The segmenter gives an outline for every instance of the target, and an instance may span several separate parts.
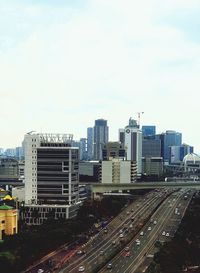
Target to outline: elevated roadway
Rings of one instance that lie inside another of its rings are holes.
[[[188,181],[185,182],[176,180],[176,182],[146,182],[126,183],[122,184],[104,183],[98,183],[92,184],[90,185],[93,196],[107,192],[120,191],[126,191],[138,189],[146,189],[165,188],[189,188],[200,189],[200,182],[196,182]]]

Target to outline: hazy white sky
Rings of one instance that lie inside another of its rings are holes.
[[[183,132],[183,141],[194,146],[196,153],[200,152],[200,131],[199,127],[200,107],[200,97],[199,93],[200,81],[200,0],[54,0],[7,0],[0,2],[0,96],[1,100],[0,115],[0,147],[14,147],[20,145],[24,135],[27,131],[73,133],[75,139],[86,136],[86,128],[94,125],[94,120],[98,118],[107,118],[110,129],[110,140],[118,140],[118,128],[123,127],[127,124],[129,117],[137,117],[136,112],[145,111],[140,123],[146,125],[156,125],[158,133],[169,129]]]

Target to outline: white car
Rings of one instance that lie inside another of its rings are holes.
[[[129,247],[125,247],[125,251],[127,252],[131,249]]]
[[[123,238],[124,236],[122,232],[119,236],[119,238]]]
[[[153,223],[155,226],[157,223],[156,219]]]
[[[129,227],[132,228],[133,228],[133,225],[131,223]]]
[[[151,227],[148,227],[148,231],[151,231]]]
[[[169,237],[169,233],[165,233],[167,234],[164,236]]]
[[[85,271],[85,267],[84,266],[80,266],[78,270],[78,272],[84,272]]]
[[[140,241],[138,241],[137,240],[136,245],[140,245]]]
[[[162,235],[165,236],[166,234],[165,230],[164,232],[163,230]]]
[[[37,273],[43,273],[45,271],[42,269],[38,269]]]
[[[143,236],[144,234],[144,232],[142,230],[140,233],[140,236]]]

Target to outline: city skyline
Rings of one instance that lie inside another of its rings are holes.
[[[93,126],[95,119],[103,118],[107,120],[110,131],[109,140],[118,140],[118,129],[127,125],[129,117],[137,118],[137,112],[145,111],[141,118],[141,125],[156,125],[158,133],[168,130],[175,130],[183,134],[183,142],[195,146],[195,153],[200,153],[200,132],[196,127],[196,119],[200,114],[198,88],[200,84],[199,73],[200,59],[199,55],[200,43],[198,32],[200,4],[197,0],[166,0],[162,7],[159,0],[141,1],[133,1],[109,0],[65,1],[61,0],[37,1],[12,0],[1,2],[0,7],[1,38],[0,49],[0,66],[1,78],[0,87],[1,103],[0,114],[1,128],[0,147],[7,148],[19,146],[28,131],[47,132],[72,133],[75,140],[87,136],[87,128]]]

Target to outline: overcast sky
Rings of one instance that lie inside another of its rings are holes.
[[[137,118],[137,112],[144,111],[141,120],[142,125],[156,125],[158,133],[167,130],[175,130],[183,133],[183,142],[194,145],[196,153],[200,153],[200,89],[200,0],[60,0],[7,0],[0,2],[0,122],[1,129],[0,138],[0,147],[14,147],[20,145],[25,133],[32,130],[39,132],[73,133],[75,139],[86,136],[87,127],[93,126],[95,119],[102,118],[107,119],[110,131],[110,140],[118,140],[118,129],[127,125],[129,117]]]

